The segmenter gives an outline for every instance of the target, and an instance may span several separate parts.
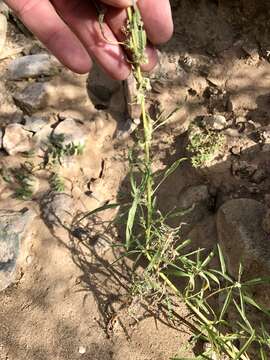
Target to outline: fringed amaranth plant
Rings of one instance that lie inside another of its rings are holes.
[[[160,126],[150,116],[146,109],[146,94],[150,87],[149,79],[142,73],[141,66],[146,60],[145,51],[147,41],[142,19],[137,5],[133,4],[127,11],[127,24],[125,32],[127,38],[125,45],[130,57],[133,74],[136,80],[137,88],[136,102],[141,108],[143,128],[143,138],[140,142],[144,154],[142,159],[134,158],[131,151],[130,156],[130,179],[132,202],[127,217],[125,247],[127,253],[137,254],[137,260],[142,257],[148,259],[148,264],[145,270],[145,278],[153,292],[164,291],[162,283],[173,293],[181,298],[194,315],[194,324],[197,331],[196,336],[211,344],[210,348],[204,351],[198,359],[208,359],[214,356],[221,358],[225,354],[231,359],[235,360],[239,359],[246,360],[250,359],[248,350],[253,346],[258,350],[258,358],[265,360],[269,355],[270,338],[263,323],[259,329],[255,329],[248,318],[248,310],[252,308],[264,315],[270,316],[270,312],[261,307],[250,295],[250,286],[269,283],[269,279],[258,278],[246,282],[242,281],[242,265],[239,266],[239,276],[236,280],[228,275],[221,249],[208,255],[203,256],[203,251],[199,249],[191,253],[184,252],[188,242],[180,242],[178,234],[181,228],[172,228],[167,224],[167,220],[175,215],[173,211],[164,215],[158,209],[156,200],[157,190],[160,186],[176,169],[183,159],[178,160],[166,170],[157,184],[153,173],[152,166],[151,144],[154,131]],[[187,284],[181,292],[174,284],[174,278],[182,278]],[[229,312],[237,313],[237,321],[233,329],[227,320]],[[224,300],[219,310],[215,310],[210,301],[217,297]],[[211,262],[214,256],[218,256],[220,264],[220,269],[211,269]],[[165,124],[166,120],[161,120],[161,124]]]
[[[134,156],[134,152],[130,151],[129,159],[130,163],[130,183],[132,200],[129,208],[127,217],[124,247],[124,256],[136,255],[136,261],[143,258],[148,261],[141,280],[136,287],[143,295],[146,291],[159,296],[160,302],[164,298],[164,294],[177,296],[185,303],[193,315],[192,329],[194,333],[194,339],[201,339],[211,345],[193,360],[212,359],[251,360],[250,351],[256,349],[257,353],[256,359],[266,360],[269,356],[270,344],[270,337],[264,324],[256,328],[248,317],[251,308],[269,319],[270,312],[258,304],[250,294],[250,288],[261,284],[270,283],[268,278],[258,278],[248,281],[242,281],[242,266],[239,264],[239,275],[237,279],[233,279],[228,273],[222,252],[219,247],[214,251],[207,255],[200,249],[190,252],[185,250],[190,241],[181,241],[179,235],[181,227],[172,228],[168,224],[169,218],[179,215],[173,211],[162,215],[157,206],[157,190],[177,168],[184,159],[179,159],[169,167],[157,181],[152,168],[151,145],[154,131],[166,122],[166,119],[153,120],[147,111],[146,102],[146,95],[150,88],[150,82],[141,69],[141,65],[146,61],[145,54],[147,39],[139,9],[135,3],[127,9],[127,23],[124,31],[126,38],[124,45],[129,56],[133,74],[136,80],[137,92],[135,102],[141,107],[143,134],[139,142],[139,146],[143,151],[143,156]],[[84,215],[82,219],[109,208],[119,207],[117,204],[109,204]],[[211,268],[212,261],[215,256],[219,259],[220,268]],[[174,283],[177,278],[184,282],[183,290],[179,289]],[[234,326],[229,322],[230,314],[235,314]],[[212,305],[214,299],[219,301],[218,309]],[[174,360],[189,360],[176,358]]]

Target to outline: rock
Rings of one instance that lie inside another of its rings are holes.
[[[227,127],[227,123],[226,118],[222,115],[210,115],[204,117],[203,122],[207,129],[212,130],[222,130],[226,128]]]
[[[48,227],[54,230],[62,227],[64,228],[69,227],[72,221],[75,209],[74,202],[72,197],[65,193],[59,192],[53,192],[46,195],[41,202],[41,206],[42,216]]]
[[[41,149],[45,150],[46,149],[51,135],[53,130],[50,124],[47,124],[38,131],[35,134],[32,139],[33,141],[34,146],[36,149],[37,150]],[[43,154],[42,154],[40,155],[45,155]]]
[[[102,109],[108,108],[110,104],[112,98],[115,93],[120,90],[121,86],[121,82],[111,79],[108,75],[104,73],[99,66],[95,65],[91,71],[89,78],[88,89],[90,97],[93,102],[97,108]]]
[[[190,187],[181,193],[180,197],[178,201],[178,206],[180,209],[187,210],[191,208],[194,204],[196,204],[207,201],[209,200],[209,196],[208,187],[205,185],[197,185],[199,186],[194,186]]]
[[[30,115],[39,110],[43,109],[47,105],[48,97],[48,84],[46,83],[41,83],[37,82],[29,85],[22,91],[20,91],[14,94],[13,98],[15,103],[19,108],[25,112]]]
[[[7,19],[5,15],[1,13],[0,14],[0,54],[4,48],[6,42],[7,30]]]
[[[140,105],[136,103],[137,87],[135,78],[133,74],[131,73],[128,78],[124,83],[124,91],[128,113],[128,116],[132,119],[140,119],[141,115],[141,107]]]
[[[191,244],[184,251],[188,252],[190,251],[194,251],[198,249],[205,249],[203,253],[206,256],[215,248],[218,241],[216,226],[215,215],[210,215],[194,226],[194,228],[188,233],[187,238],[191,240]]]
[[[184,236],[199,222],[207,215],[209,215],[209,210],[211,202],[211,198],[206,185],[200,185],[194,186],[188,188],[181,193],[178,201],[177,208],[181,211],[183,211],[183,215],[181,217],[181,222],[185,224],[183,227],[182,232]]]
[[[31,210],[27,209],[23,209],[22,211],[0,210],[0,291],[4,290],[7,287],[15,280],[15,275],[17,260],[19,255],[20,247],[20,243],[24,236],[27,229],[27,225],[31,223],[36,216],[35,212]]]
[[[39,116],[27,116],[27,114],[24,118],[25,124],[22,126],[28,131],[30,131],[35,133],[39,131],[45,126],[48,124],[48,118]]]
[[[49,76],[55,74],[59,65],[57,61],[53,56],[43,53],[44,54],[29,55],[18,58],[12,61],[8,69],[8,78],[11,80],[19,80],[31,78],[36,78],[42,76]]]
[[[64,139],[63,144],[68,144],[72,143],[76,145],[84,145],[86,142],[87,135],[86,133],[80,124],[75,120],[71,118],[67,118],[67,119],[59,123],[53,132],[53,136],[62,135],[64,136]]]
[[[121,129],[117,131],[117,138],[121,140],[125,140],[135,131],[138,126],[138,123],[134,122],[130,119],[128,119],[124,124]]]
[[[82,355],[86,353],[86,347],[85,347],[81,345],[82,346],[79,346],[78,352]]]
[[[31,140],[32,134],[26,130],[24,129],[23,125],[19,124],[10,124],[5,128],[5,132],[3,138],[3,147],[8,154],[10,155],[14,155],[21,152],[25,152],[30,151],[32,147],[32,143]]]
[[[265,206],[259,202],[251,199],[235,199],[227,202],[219,209],[217,216],[217,224],[218,238],[225,257],[229,272],[236,278],[238,277],[239,263],[241,261],[244,268],[245,277],[255,278],[260,275],[270,275],[270,244],[269,239],[262,227],[262,220],[265,214],[266,210]]]

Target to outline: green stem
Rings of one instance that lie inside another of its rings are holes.
[[[145,98],[146,93],[145,78],[141,69],[141,64],[134,61],[132,64],[132,70],[137,82],[137,92],[138,90],[137,102],[141,107],[144,136],[144,157],[146,184],[146,192],[145,197],[147,210],[145,235],[146,239],[146,247],[145,256],[151,264],[154,260],[149,252],[149,247],[150,247],[153,218],[153,198],[154,194],[153,187],[153,180],[151,154],[150,152],[152,139],[152,118],[147,114]],[[231,341],[224,341],[215,324],[202,313],[198,307],[194,306],[192,302],[183,294],[176,287],[163,272],[159,271],[158,267],[154,265],[154,268],[160,278],[175,294],[181,298],[197,318],[203,325],[196,325],[198,332],[203,334],[207,339],[210,333],[215,334],[221,344],[223,350],[233,359],[239,352],[238,350]],[[135,46],[137,46],[137,38],[136,29],[131,27],[129,30],[130,41],[133,46],[128,49],[136,55],[141,50]],[[136,8],[131,6],[127,9],[127,13],[129,24],[133,23],[133,18]],[[240,359],[245,360],[250,360],[247,356],[241,353]]]

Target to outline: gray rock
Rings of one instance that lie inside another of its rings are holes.
[[[64,139],[63,144],[68,144],[72,143],[76,145],[84,145],[86,141],[87,135],[82,126],[75,120],[71,118],[67,118],[67,119],[59,123],[53,132],[53,136],[56,135],[63,135]]]
[[[72,221],[75,209],[74,202],[72,197],[65,193],[60,193],[52,192],[45,196],[41,203],[42,216],[44,220],[48,227],[54,230],[58,228],[64,228],[69,227]]]
[[[178,207],[184,210],[189,210],[192,206],[202,202],[208,201],[209,200],[209,196],[208,187],[205,185],[199,185],[197,186],[193,186],[188,188],[180,194],[180,196],[178,202]]]
[[[123,124],[122,128],[117,131],[117,138],[121,140],[125,140],[135,131],[138,126],[138,124],[137,124],[130,119],[129,119]]]
[[[18,58],[12,61],[9,67],[8,72],[8,76],[10,80],[19,80],[31,78],[36,78],[40,76],[48,76],[53,75],[57,73],[57,68],[59,64],[53,56],[42,53],[44,54],[29,55]]]
[[[19,124],[10,124],[5,128],[5,132],[3,138],[3,147],[8,154],[10,155],[14,155],[18,153],[23,152],[30,151],[32,147],[31,138],[32,134],[23,128],[23,125]]]
[[[48,95],[48,84],[46,83],[40,83],[39,82],[28,85],[24,90],[16,92],[13,97],[15,103],[21,110],[30,115],[39,110],[43,109],[47,105]]]
[[[15,280],[15,274],[17,261],[19,254],[20,247],[20,243],[24,236],[28,226],[33,220],[36,216],[35,212],[26,208],[21,211],[0,210],[0,291],[4,290],[7,287]]]
[[[227,123],[226,118],[222,115],[208,115],[210,116],[205,116],[203,120],[204,124],[208,130],[222,130],[227,127]]]
[[[35,132],[35,133],[39,131],[45,126],[48,124],[48,118],[39,116],[31,116],[31,117],[26,115],[24,118],[25,122],[26,123],[22,126],[28,131]]]
[[[47,124],[34,134],[33,139],[32,137],[34,147],[38,152],[41,148],[41,156],[45,156],[44,155],[43,151],[47,148],[48,142],[53,130],[50,124]]]
[[[268,236],[262,227],[262,220],[266,212],[265,206],[259,202],[251,199],[237,199],[226,202],[219,210],[217,216],[217,224],[218,238],[226,260],[229,272],[236,278],[238,274],[239,264],[241,261],[244,268],[245,276],[253,278],[263,274],[270,276],[270,244]]]
[[[7,30],[7,19],[5,15],[1,13],[0,14],[0,54],[4,48],[6,42]]]
[[[96,106],[105,107],[105,108],[109,107],[112,98],[114,94],[120,90],[121,86],[121,82],[112,79],[106,74],[104,72],[96,63],[90,73],[89,78],[88,89],[91,99]]]
[[[191,246],[193,250],[198,250],[196,249],[202,248],[207,250],[207,252],[212,251],[218,242],[218,238],[217,234],[215,217],[214,215],[210,215],[204,219],[196,225],[194,227],[190,232],[188,235],[188,239],[192,240],[191,241]]]

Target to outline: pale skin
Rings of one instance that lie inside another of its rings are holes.
[[[73,71],[81,74],[86,73],[90,70],[94,60],[98,62],[111,77],[120,80],[126,79],[130,72],[130,65],[122,47],[116,44],[124,39],[122,30],[126,20],[126,12],[125,8],[132,4],[132,0],[102,0],[103,4],[106,4],[107,9],[103,26],[106,39],[101,34],[96,8],[92,0],[5,0],[6,4],[11,7],[22,21],[39,39],[62,63]],[[149,71],[156,65],[157,57],[154,45],[163,43],[169,40],[173,31],[173,25],[169,0],[138,0],[137,4],[141,11],[149,41],[147,52],[148,62],[144,67],[144,71]],[[97,0],[96,3],[101,3]]]

